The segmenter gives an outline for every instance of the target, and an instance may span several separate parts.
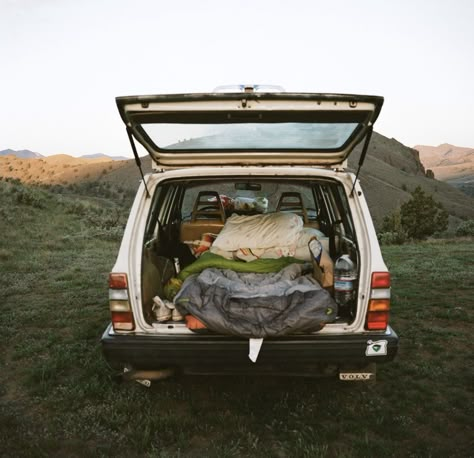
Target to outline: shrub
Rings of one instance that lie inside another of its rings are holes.
[[[385,216],[378,237],[382,244],[401,244],[405,242],[409,239],[421,240],[427,237],[444,232],[448,226],[448,214],[440,203],[436,202],[431,195],[426,195],[419,185],[411,194],[412,198],[393,212]]]
[[[474,236],[474,220],[470,219],[472,220],[463,221],[456,229],[455,234],[458,236]]]
[[[94,211],[93,207],[87,202],[79,200],[68,200],[64,201],[65,211],[67,214],[73,214],[79,216],[83,216]]]
[[[40,192],[29,189],[22,186],[16,186],[12,187],[11,191],[14,196],[16,203],[23,205],[27,205],[32,207],[41,209],[45,208],[45,199],[44,195]]]
[[[120,240],[123,235],[124,225],[123,216],[120,210],[116,208],[113,212],[110,210],[100,210],[102,209],[92,207],[84,216],[85,221],[87,222],[87,226],[91,235],[113,240]]]
[[[14,185],[21,185],[21,183],[20,179],[11,177],[7,177],[6,176],[5,181],[10,183]]]
[[[393,244],[402,244],[406,242],[407,238],[406,232],[403,227],[401,223],[401,218],[400,209],[397,209],[385,217],[384,218],[379,235],[378,236],[380,243],[388,245]]]
[[[378,238],[380,243],[384,245],[397,245],[405,243],[407,240],[406,234],[403,232],[393,232],[387,231],[389,232],[382,232],[378,234]]]
[[[411,194],[411,199],[403,204],[400,209],[400,222],[408,237],[418,240],[422,240],[432,235],[437,232],[442,232],[446,230],[448,226],[448,214],[440,203],[435,201],[431,195],[426,195],[419,185]]]

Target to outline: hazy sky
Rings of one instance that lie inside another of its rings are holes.
[[[45,155],[63,153],[74,155],[97,153],[131,155],[127,137],[113,98],[119,95],[191,92],[209,92],[218,85],[244,83],[279,84],[289,91],[353,93],[383,95],[386,101],[374,129],[407,145],[451,143],[460,146],[474,147],[474,0],[353,0],[230,1],[74,0],[0,0],[0,148],[29,149]]]

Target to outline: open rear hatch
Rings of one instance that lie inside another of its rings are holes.
[[[143,145],[152,158],[157,168],[179,168],[195,166],[226,165],[275,165],[340,166],[359,142],[370,133],[383,104],[383,97],[359,95],[297,93],[251,93],[218,93],[130,96],[116,98],[118,109],[125,124],[134,148],[132,136]]]

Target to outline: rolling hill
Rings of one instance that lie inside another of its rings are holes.
[[[418,150],[407,147],[394,139],[390,139],[374,132],[369,148],[366,160],[360,175],[361,182],[372,214],[376,224],[380,223],[385,215],[401,205],[405,201],[411,197],[410,192],[414,190],[416,186],[420,186],[425,192],[432,194],[435,200],[441,202],[451,216],[457,219],[474,218],[474,199],[447,183],[427,176],[419,154]],[[349,158],[349,167],[356,170],[361,148],[360,144]]]
[[[413,148],[419,151],[421,160],[425,166],[433,171],[437,179],[447,182],[474,197],[474,148],[460,147],[445,143],[437,146],[418,145]]]
[[[425,168],[420,160],[420,154],[416,149],[410,148],[395,140],[374,132],[360,177],[372,215],[376,225],[380,224],[385,216],[411,197],[410,192],[420,185],[425,192],[433,195],[434,199],[442,203],[450,215],[453,222],[474,217],[474,199],[447,183],[426,176]],[[17,178],[28,183],[39,183],[66,184],[84,181],[100,180],[130,190],[137,190],[141,177],[134,160],[116,161],[103,157],[95,159],[74,158],[66,155],[58,155],[37,159],[22,159],[11,156],[0,157],[0,176]],[[349,158],[349,169],[356,171],[361,149],[360,144]],[[145,156],[142,160],[144,174],[151,171],[151,159]]]
[[[111,156],[100,153],[95,153],[97,154],[88,154],[80,156],[80,158],[87,159],[100,159],[100,158],[104,159],[118,161],[126,160],[130,159],[124,156]]]
[[[0,151],[0,156],[4,156],[11,155],[24,159],[33,159],[45,157],[39,153],[34,152],[26,149],[24,150],[20,150],[6,149]]]
[[[23,183],[44,184],[60,184],[64,185],[81,181],[95,180],[99,179],[103,176],[126,165],[128,161],[115,161],[109,158],[102,157],[95,159],[76,158],[65,154],[59,154],[46,157],[25,159],[12,155],[0,156],[0,176],[20,179]]]

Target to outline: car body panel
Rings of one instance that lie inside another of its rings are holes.
[[[127,128],[149,153],[157,167],[164,168],[217,165],[276,165],[337,166],[342,164],[354,148],[366,135],[378,116],[384,99],[378,96],[330,94],[282,93],[209,93],[205,94],[184,94],[117,97],[116,102],[121,116]],[[177,137],[171,144],[164,138],[165,130],[161,135],[149,135],[149,129],[151,125],[177,127],[182,136],[188,127],[191,136],[197,126],[224,130],[216,134],[196,137],[194,143],[184,138]],[[258,140],[250,141],[255,128],[266,132],[265,143]],[[294,144],[281,133],[282,129],[289,129],[295,139]],[[230,126],[240,129],[233,137],[225,128]],[[196,140],[220,138],[221,140],[200,142]],[[340,131],[338,127],[348,131],[339,139]],[[298,142],[307,134],[307,142]]]

